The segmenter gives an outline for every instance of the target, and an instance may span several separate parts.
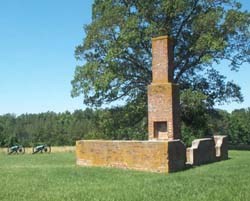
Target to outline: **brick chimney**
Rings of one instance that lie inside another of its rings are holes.
[[[179,89],[177,85],[173,83],[173,70],[174,66],[173,47],[173,40],[167,36],[160,36],[162,37],[152,38],[152,69],[153,79],[152,83],[148,87],[148,132],[149,140],[165,140],[180,139],[180,120]]]

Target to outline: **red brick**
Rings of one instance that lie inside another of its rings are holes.
[[[155,38],[152,39],[152,57],[153,55],[152,67],[153,81],[148,87],[148,128],[149,140],[165,140],[180,139],[180,121],[179,90],[178,85],[173,83],[173,43],[172,39],[166,36]],[[167,125],[165,130],[165,124]]]

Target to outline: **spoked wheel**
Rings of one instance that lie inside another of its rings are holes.
[[[21,146],[18,150],[18,153],[23,154],[25,153],[25,147]]]
[[[44,152],[47,153],[51,153],[51,146],[50,145],[46,145],[44,148]]]

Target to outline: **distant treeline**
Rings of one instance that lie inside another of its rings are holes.
[[[0,147],[7,146],[11,144],[19,143],[25,146],[31,146],[37,143],[47,143],[54,146],[69,145],[74,145],[76,140],[83,139],[125,139],[123,140],[132,139],[138,139],[142,140],[147,138],[146,133],[146,118],[142,115],[134,115],[134,112],[138,112],[136,109],[127,113],[124,108],[104,109],[93,110],[88,108],[84,110],[77,110],[72,113],[67,111],[62,113],[49,112],[37,114],[23,114],[18,116],[11,114],[0,115]]]
[[[74,145],[76,140],[83,139],[89,139],[136,140],[147,140],[147,112],[145,108],[132,106],[120,107],[109,109],[101,109],[93,110],[88,108],[84,110],[77,110],[72,113],[68,112],[60,113],[49,112],[37,114],[23,114],[19,116],[8,114],[0,116],[0,146],[7,146],[11,144],[20,143],[27,147],[37,143],[47,143],[53,145]],[[194,127],[192,123],[188,124],[186,120],[182,121],[182,134],[184,142],[189,146],[193,139],[211,135],[228,135],[231,144],[250,144],[250,108],[246,109],[235,110],[231,113],[221,110],[215,110],[207,115],[206,114],[205,122],[197,122]]]

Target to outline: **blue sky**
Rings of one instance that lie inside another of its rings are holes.
[[[0,0],[0,23],[1,27],[0,40],[0,114],[9,113],[21,114],[22,113],[34,113],[50,111],[61,112],[67,110],[71,111],[84,108],[81,98],[76,98],[72,99],[70,96],[71,86],[70,82],[73,78],[76,62],[74,55],[75,46],[81,43],[84,35],[83,29],[83,25],[89,23],[91,19],[91,8],[92,0],[27,0]]]
[[[77,63],[74,57],[74,50],[76,45],[80,44],[84,36],[83,25],[89,23],[91,19],[91,5],[94,0],[4,0],[0,0],[0,24],[1,28],[0,35],[0,114],[10,113],[14,113],[18,115],[24,113],[36,113],[49,111],[62,112],[85,108],[81,97],[75,98],[70,97],[71,86],[70,82],[73,78],[75,67]],[[227,76],[229,80],[234,80],[241,86],[245,101],[240,104],[234,103],[229,105],[219,106],[230,111],[236,108],[246,107],[250,107],[249,79],[250,71],[249,65],[243,65],[238,73],[228,71],[221,65],[222,72]],[[250,10],[250,6],[248,0],[242,0],[243,8]]]

